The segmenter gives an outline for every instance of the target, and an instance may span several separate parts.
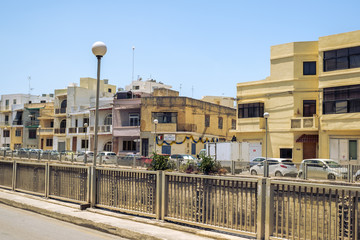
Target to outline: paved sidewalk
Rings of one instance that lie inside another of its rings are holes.
[[[245,240],[250,238],[236,236],[220,233],[213,231],[187,227],[162,221],[117,213],[109,211],[93,208],[81,211],[79,205],[64,202],[11,191],[10,190],[0,189],[0,203],[6,204],[11,206],[28,210],[51,217],[68,222],[117,235],[125,238],[134,239],[147,239],[152,240],[167,239],[171,240],[210,239],[239,240]]]

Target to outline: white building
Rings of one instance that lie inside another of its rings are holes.
[[[129,85],[128,85],[125,87],[126,91],[131,91],[134,93],[146,93],[151,94],[154,90],[155,89],[160,88],[171,89],[172,87],[173,86],[163,84],[162,82],[155,82],[157,81],[153,79],[149,79],[145,81],[143,81],[140,77],[138,80],[134,81]]]

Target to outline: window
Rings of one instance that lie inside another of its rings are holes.
[[[86,138],[86,140],[82,139],[81,142],[81,148],[86,149],[89,147],[89,142]]]
[[[13,99],[13,104],[16,104],[17,103],[16,99]]]
[[[9,122],[9,115],[5,115],[5,124],[7,125]]]
[[[140,126],[139,114],[137,113],[132,113],[134,114],[129,114],[129,120],[130,126]]]
[[[104,125],[112,125],[112,114],[109,114],[105,117],[104,121]]]
[[[36,139],[36,129],[29,129],[29,133],[28,138],[31,139]]]
[[[210,115],[205,115],[205,127],[210,127]]]
[[[61,109],[63,109],[67,108],[67,100],[63,100],[61,103],[61,107],[60,105]]]
[[[40,103],[46,103],[46,100],[41,100]]]
[[[303,62],[303,75],[316,75],[316,62],[314,61],[310,61],[312,62]]]
[[[223,128],[223,119],[224,118],[220,117],[218,119],[218,128],[221,129]]]
[[[357,140],[349,140],[349,160],[357,160]]]
[[[10,106],[9,105],[9,99],[6,99],[5,102],[6,107]]]
[[[163,145],[162,148],[162,154],[166,154],[171,155],[171,146],[165,145]]]
[[[346,48],[328,51],[326,51],[325,50],[323,59],[324,63],[324,72],[329,71],[339,70],[343,69],[356,68],[360,67],[360,47],[352,47],[350,48]]]
[[[75,127],[78,127],[78,119],[75,119]]]
[[[139,90],[141,88],[138,86],[133,86],[133,90]]]
[[[21,129],[16,129],[15,134],[16,137],[21,137],[21,133],[22,133]]]
[[[86,122],[87,123],[89,127],[89,118],[83,118],[83,126]]]
[[[10,137],[10,130],[5,130],[4,128],[3,133],[3,137]]]
[[[292,149],[290,148],[281,148],[280,151],[280,158],[288,158],[292,159]]]
[[[236,120],[234,119],[230,120],[232,121],[231,124],[232,122],[231,129],[235,130],[236,128]]]
[[[250,118],[259,117],[263,117],[264,111],[264,103],[251,103],[249,104],[239,104],[238,107],[238,118]]]
[[[345,113],[360,112],[360,85],[352,85],[350,86],[346,86],[329,88],[325,88],[323,91],[324,100],[323,101],[323,114],[336,114]]]
[[[54,126],[54,121],[51,121],[50,124],[50,128],[53,128]]]
[[[111,153],[112,149],[112,142],[107,142],[104,146],[104,151],[110,151]]]
[[[158,123],[176,123],[177,121],[177,112],[160,112],[156,113],[153,113],[153,119],[158,119]]]
[[[46,139],[46,146],[49,147],[53,146],[53,139],[49,138],[51,139]]]
[[[197,144],[193,143],[191,145],[191,154],[194,155],[196,154],[196,145]]]
[[[108,92],[111,93],[112,92],[111,88],[108,88]]]
[[[123,141],[123,151],[136,151],[136,142],[132,141]]]
[[[303,103],[303,117],[312,117],[315,113],[316,115],[316,100],[304,100]]]

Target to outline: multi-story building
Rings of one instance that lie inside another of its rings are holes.
[[[299,163],[302,159],[318,157],[323,158],[331,158],[339,160],[359,160],[360,127],[357,123],[360,117],[360,53],[360,31],[346,33],[322,37],[317,41],[288,43],[271,47],[271,72],[269,77],[264,80],[237,84],[237,111],[238,115],[236,133],[237,141],[254,141],[268,144],[268,157],[289,157]],[[267,122],[263,117],[264,112],[270,113]],[[266,121],[268,130],[266,135]],[[266,150],[263,146],[263,155]]]
[[[212,103],[219,105],[226,106],[226,107],[235,108],[235,99],[233,97],[217,96],[203,96],[201,100],[204,101]]]
[[[149,94],[153,93],[154,90],[160,88],[166,89],[170,89],[173,87],[169,85],[165,85],[165,84],[161,82],[157,82],[157,81],[153,79],[149,79],[145,81],[142,80],[142,78],[137,79],[139,80],[134,81],[130,84],[125,87],[126,92],[127,91],[131,91],[133,93],[145,93]]]
[[[150,155],[154,152],[168,154],[189,154],[196,155],[204,146],[204,141],[224,141],[231,140],[232,136],[228,131],[236,127],[236,109],[195,99],[179,96],[179,92],[174,91],[167,89],[159,89],[154,91],[153,96],[145,97],[141,97],[141,129],[140,136],[141,140],[140,144],[141,154],[146,156]],[[158,123],[154,123],[155,118]],[[157,139],[157,145],[154,144]]]
[[[54,129],[55,127],[53,142],[53,149],[60,151],[69,150],[78,151],[91,148],[88,144],[88,127],[84,128],[84,123],[90,124],[89,119],[90,107],[95,107],[90,104],[92,103],[96,97],[96,79],[90,78],[80,78],[80,86],[74,83],[69,85],[66,89],[61,89],[55,90],[55,97],[54,106],[55,110],[54,123]],[[108,84],[108,79],[100,80],[99,98],[106,98],[113,97],[116,91],[116,86]]]
[[[37,119],[39,120],[38,135],[39,141],[38,145],[40,149],[47,150],[53,150],[53,146],[54,126],[54,102],[50,102],[52,103],[46,103],[43,107],[39,109],[39,116]]]
[[[24,118],[29,116],[24,114],[25,110],[24,105],[34,103],[44,103],[53,101],[53,94],[43,94],[40,96],[25,94],[9,94],[1,96],[0,107],[0,128],[2,129],[0,138],[1,146],[6,146],[15,149],[23,147],[24,131]]]

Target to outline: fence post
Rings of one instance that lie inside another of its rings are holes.
[[[157,198],[156,205],[156,219],[161,220],[162,212],[162,181],[163,171],[157,171],[156,176],[156,200]]]
[[[136,168],[136,159],[134,155],[133,158],[133,168]]]
[[[307,162],[304,162],[304,166],[303,179],[305,180],[309,177],[307,176],[308,170],[308,166]]]
[[[92,166],[89,166],[87,169],[87,203],[91,204],[90,203],[90,199],[91,187],[91,172]]]
[[[15,191],[16,187],[17,170],[17,163],[15,159],[13,162],[13,167],[12,182],[12,190]]]
[[[350,164],[348,164],[348,182],[350,182],[351,184],[352,180],[352,174],[353,176],[352,165]]]
[[[264,239],[265,233],[265,213],[266,207],[265,209],[266,201],[266,178],[263,178],[258,180],[258,190],[257,188],[258,193],[258,197],[257,202],[258,200],[257,221],[257,239],[260,240]]]
[[[50,194],[50,167],[48,161],[45,166],[45,198],[48,198]]]
[[[235,175],[235,161],[233,160],[231,160],[231,175]]]
[[[274,206],[274,194],[273,187],[271,184],[271,178],[267,178],[266,181],[266,199],[265,210],[266,208],[265,217],[265,238],[263,239],[269,240],[273,232],[273,226]]]
[[[159,219],[163,220],[167,216],[167,212],[168,206],[167,207],[168,201],[168,177],[165,172],[163,172],[162,177],[162,181],[161,192],[162,194],[161,199],[162,197],[161,206],[161,218]]]

